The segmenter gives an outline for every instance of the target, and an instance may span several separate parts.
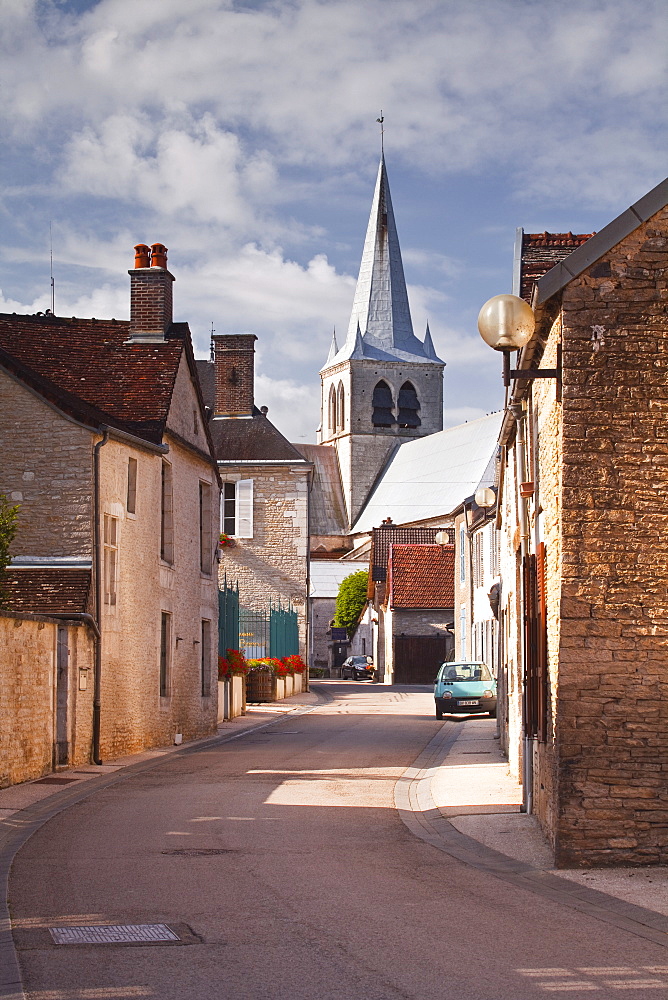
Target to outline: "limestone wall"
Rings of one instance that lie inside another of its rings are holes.
[[[0,371],[0,489],[12,502],[20,505],[17,534],[12,546],[12,556],[35,555],[92,557],[91,507],[93,458],[91,433],[56,411],[32,391],[5,372]]]
[[[219,571],[221,581],[226,575],[229,582],[238,581],[240,606],[248,609],[265,610],[269,600],[290,600],[298,615],[300,654],[306,659],[306,635],[308,551],[308,471],[303,466],[275,465],[233,467],[221,465],[221,478],[228,481],[253,479],[253,537],[249,539],[234,538],[232,545],[222,549]]]
[[[212,467],[170,438],[170,451],[165,457],[111,440],[101,450],[101,511],[118,519],[117,603],[103,603],[101,619],[103,657],[101,731],[103,757],[112,757],[171,742],[178,731],[186,741],[215,730],[217,693],[217,575],[215,563],[207,576],[200,568],[199,517],[199,482],[210,482],[214,499],[212,506],[212,540],[217,538],[218,490]],[[160,560],[161,516],[161,476],[163,459],[172,469],[174,521],[174,556],[172,564]],[[161,613],[170,614],[167,695],[160,696]],[[135,515],[127,512],[127,463],[130,456],[137,460],[137,498]],[[210,622],[207,695],[201,694],[202,620]]]
[[[52,771],[55,761],[55,744],[57,736],[57,692],[56,649],[59,624],[66,629],[67,651],[66,662],[67,678],[61,681],[63,693],[61,698],[64,733],[70,746],[70,762],[75,765],[90,762],[92,725],[93,667],[93,645],[89,630],[79,625],[65,626],[54,619],[0,612],[0,647],[2,654],[0,661],[0,787],[34,779]]]
[[[560,863],[608,864],[668,861],[668,672],[668,548],[665,543],[668,526],[668,340],[666,268],[668,261],[668,210],[662,210],[566,287],[563,298],[563,347],[564,355],[562,627],[557,715],[560,745],[557,856]],[[598,352],[592,346],[592,325],[599,326],[603,341]]]

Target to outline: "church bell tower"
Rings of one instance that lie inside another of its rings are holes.
[[[321,372],[321,426],[317,442],[336,447],[350,528],[354,525],[379,474],[393,450],[401,443],[443,430],[443,363],[435,353],[428,326],[424,343],[414,335],[399,244],[384,159],[381,157],[347,337],[340,350],[334,336],[328,358]]]

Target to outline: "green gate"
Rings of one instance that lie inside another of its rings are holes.
[[[222,587],[218,590],[219,613],[218,646],[219,655],[226,656],[226,649],[239,649],[240,632],[239,619],[239,593],[238,582],[229,586],[225,576]]]
[[[270,650],[270,656],[280,658],[299,653],[299,639],[297,613],[292,607],[290,601],[284,608],[280,601],[276,603],[269,602]]]

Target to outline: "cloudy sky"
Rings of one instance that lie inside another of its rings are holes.
[[[164,242],[175,277],[175,319],[189,321],[199,356],[206,356],[212,322],[217,332],[254,332],[258,337],[256,402],[270,407],[270,417],[292,440],[313,441],[319,415],[319,370],[326,357],[333,328],[345,334],[379,158],[379,113],[384,111],[386,159],[416,332],[421,338],[428,319],[437,351],[446,360],[445,423],[451,426],[501,406],[500,361],[478,338],[475,321],[481,303],[510,287],[515,226],[530,231],[597,231],[666,176],[666,67],[668,20],[663,0],[0,0],[1,168],[0,311],[32,312],[50,307],[49,242],[52,233],[57,314],[127,318],[134,243]]]

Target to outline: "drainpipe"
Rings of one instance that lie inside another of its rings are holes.
[[[523,688],[522,711],[522,720],[524,736],[523,743],[523,799],[521,811],[531,815],[533,811],[533,739],[526,732],[526,675],[527,661],[525,616],[527,611],[523,583],[520,592],[520,616],[522,624],[522,640],[521,647]],[[517,429],[517,447],[519,482],[525,482],[527,478],[526,433],[526,415],[522,403],[513,403],[510,407]],[[529,533],[527,507],[528,499],[518,496],[520,528],[520,555],[522,568],[529,549]]]
[[[100,630],[102,603],[101,555],[100,502],[100,451],[109,439],[109,427],[102,427],[103,437],[94,447],[94,504],[93,561],[95,581],[95,614],[97,621],[94,663],[94,687],[92,731],[92,755],[93,763],[101,766],[100,746],[101,684],[102,654],[101,634]]]

